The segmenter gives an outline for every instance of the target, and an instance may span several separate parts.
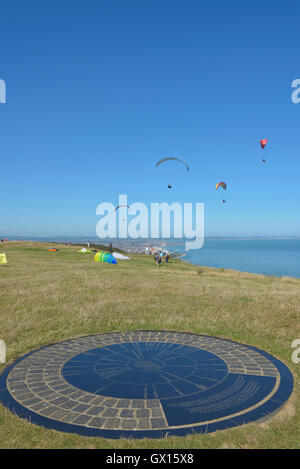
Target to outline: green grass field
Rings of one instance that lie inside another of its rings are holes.
[[[169,437],[162,440],[150,439],[135,440],[131,439],[112,440],[68,434],[42,428],[17,417],[0,405],[0,448],[84,448],[110,449],[141,448],[173,449],[223,448],[300,448],[300,365],[292,362],[292,342],[300,337],[300,279],[278,278],[196,266],[175,259],[157,268],[151,256],[131,256],[131,261],[119,261],[118,265],[100,264],[93,261],[93,254],[78,254],[78,247],[58,245],[59,252],[49,252],[47,243],[11,242],[4,247],[9,264],[0,266],[0,338],[5,340],[7,347],[6,365],[0,365],[0,373],[10,363],[27,352],[55,342],[77,337],[99,333],[145,329],[156,330],[184,331],[226,338],[263,349],[284,362],[292,371],[295,381],[294,393],[282,410],[266,422],[252,423],[242,426],[205,435],[196,434],[184,437]]]

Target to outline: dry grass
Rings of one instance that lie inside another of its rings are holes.
[[[150,256],[135,256],[129,261],[120,262],[117,266],[94,263],[92,254],[80,254],[75,247],[59,246],[59,252],[49,252],[47,243],[7,243],[6,252],[9,264],[0,268],[1,301],[0,306],[0,337],[7,343],[7,361],[11,362],[25,353],[41,346],[61,340],[103,332],[149,329],[177,330],[211,335],[234,340],[264,349],[287,364],[295,376],[295,390],[285,409],[269,421],[205,435],[192,435],[182,438],[172,437],[162,440],[108,440],[70,435],[37,427],[17,418],[0,405],[0,438],[2,448],[220,448],[299,448],[300,413],[299,406],[299,388],[300,366],[291,362],[291,343],[300,336],[300,279],[277,278],[232,271],[201,267],[200,272],[198,267],[178,260],[157,268]],[[5,367],[0,365],[0,372]]]

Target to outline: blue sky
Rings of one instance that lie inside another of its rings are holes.
[[[11,1],[1,5],[0,26],[0,78],[6,82],[6,104],[0,104],[0,149],[1,177],[0,236],[95,235],[97,221],[96,208],[102,202],[118,203],[118,194],[127,194],[129,203],[142,202],[148,205],[152,202],[203,202],[205,206],[205,235],[300,235],[299,196],[300,153],[299,146],[300,105],[291,102],[292,80],[300,78],[299,53],[300,34],[299,23],[300,6],[298,1],[272,2],[268,0],[246,2],[218,0],[214,2],[191,0],[187,2],[175,0],[115,1],[89,0]],[[189,173],[177,162],[170,162],[155,169],[155,163],[166,155],[181,158],[190,164]],[[228,183],[226,194],[214,189],[220,179]],[[268,146],[262,151],[258,143],[263,137],[268,139]],[[267,164],[260,162],[264,154]]]

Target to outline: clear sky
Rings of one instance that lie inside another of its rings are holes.
[[[300,77],[299,47],[300,41],[300,1],[240,0],[217,1],[184,0],[84,0],[12,0],[0,4],[0,78],[6,82],[6,103],[0,103],[0,159],[1,165],[0,204],[0,236],[95,235],[97,221],[96,208],[102,202],[118,203],[119,194],[128,194],[128,204],[142,202],[148,205],[152,202],[203,202],[205,206],[205,235],[300,235],[299,196],[300,152],[299,145],[300,105],[292,102],[292,81]],[[182,158],[190,165],[189,173],[180,163],[170,162],[156,168],[156,161],[167,156]],[[227,192],[215,189],[217,181],[227,181]],[[258,141],[268,138],[267,147],[262,151]]]

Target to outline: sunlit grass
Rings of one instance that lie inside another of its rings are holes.
[[[28,352],[44,345],[71,338],[104,332],[138,330],[162,330],[185,331],[227,338],[261,348],[274,355],[288,365],[295,377],[295,391],[283,410],[268,422],[251,424],[206,435],[192,435],[185,437],[169,437],[162,440],[110,440],[66,434],[38,427],[18,418],[0,405],[0,448],[292,448],[299,447],[300,422],[299,395],[300,364],[294,364],[291,360],[293,340],[300,338],[300,279],[280,278],[197,266],[172,259],[170,264],[164,264],[157,268],[151,256],[131,256],[131,261],[119,261],[118,265],[100,264],[93,261],[93,254],[82,254],[77,252],[79,248],[60,245],[58,252],[48,252],[48,243],[18,243],[7,243],[5,249],[8,261],[8,266],[0,266],[0,338],[5,340],[7,347],[7,364]],[[0,365],[0,372],[4,369],[4,365]]]

